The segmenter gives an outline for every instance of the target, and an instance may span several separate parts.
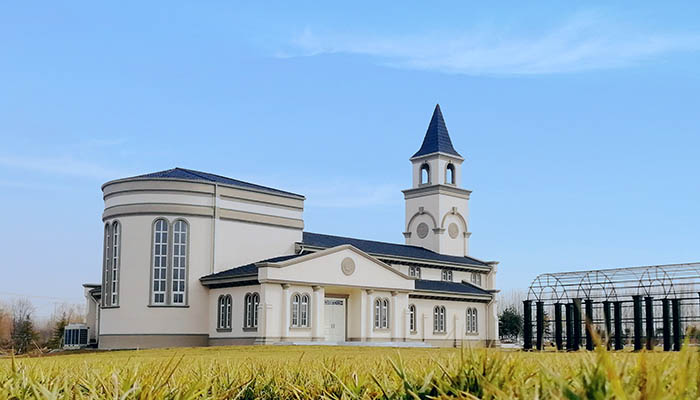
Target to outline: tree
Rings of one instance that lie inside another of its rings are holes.
[[[67,315],[64,315],[55,322],[52,333],[51,337],[47,343],[48,348],[57,349],[62,347],[65,327],[69,324],[69,319]]]
[[[31,318],[33,307],[29,300],[25,299],[20,299],[15,301],[12,307],[12,328],[11,341],[13,347],[17,353],[25,353],[29,351],[35,343],[38,338],[37,332],[35,331],[33,322]]]
[[[501,337],[513,340],[517,340],[523,329],[523,317],[513,305],[506,307],[499,317],[499,330]]]

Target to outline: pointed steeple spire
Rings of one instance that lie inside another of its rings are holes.
[[[413,158],[433,153],[439,152],[454,155],[461,158],[461,156],[454,148],[450,139],[439,104],[437,104],[435,108],[428,128],[421,147],[412,157]]]

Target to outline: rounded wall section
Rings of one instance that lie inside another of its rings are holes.
[[[212,235],[214,208],[213,186],[203,184],[177,181],[135,180],[107,184],[103,187],[105,206],[103,217],[106,227],[118,220],[120,228],[120,240],[118,305],[104,304],[100,314],[100,348],[130,348],[178,345],[206,344],[209,331],[208,290],[199,283],[199,278],[211,272],[212,258]],[[161,298],[155,299],[154,290],[164,289]],[[156,221],[163,221],[158,226],[162,232],[156,232]],[[158,262],[158,273],[154,268]],[[103,294],[105,289],[103,278]]]

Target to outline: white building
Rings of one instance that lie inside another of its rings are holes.
[[[437,105],[420,150],[412,158],[413,187],[404,191],[407,215],[403,228],[406,245],[356,239],[305,232],[303,218],[304,196],[207,173],[178,168],[109,182],[102,186],[105,202],[103,280],[102,285],[85,285],[91,338],[103,349],[325,341],[336,342],[424,342],[436,346],[495,345],[498,337],[495,292],[496,262],[488,262],[469,257],[468,201],[471,192],[460,187],[462,158],[453,147],[440,110]]]

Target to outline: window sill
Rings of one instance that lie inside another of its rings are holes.
[[[433,334],[436,335],[447,335],[447,332],[445,331],[433,331]]]
[[[230,328],[217,328],[216,331],[219,332],[230,332],[233,330]]]
[[[373,331],[378,332],[389,332],[390,330],[390,328],[373,328]]]
[[[117,309],[121,307],[117,305],[118,306],[102,306],[99,308],[104,309]]]
[[[409,333],[409,334],[414,335],[418,333],[417,330],[411,330]]]
[[[244,327],[241,329],[245,332],[257,332],[257,327]]]
[[[311,330],[311,327],[309,326],[290,326],[289,330],[290,329],[295,330]]]
[[[477,336],[480,334],[477,332],[469,332],[465,333],[465,336]]]
[[[156,304],[150,304],[146,306],[149,308],[189,308],[189,305],[176,305],[162,304],[164,305]]]

